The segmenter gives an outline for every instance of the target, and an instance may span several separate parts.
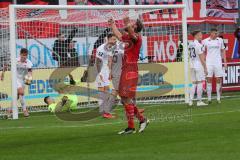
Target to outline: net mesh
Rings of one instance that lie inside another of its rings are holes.
[[[84,81],[84,72],[89,65],[92,65],[95,49],[104,41],[101,41],[96,45],[99,36],[105,32],[108,27],[108,19],[113,18],[121,32],[124,27],[123,18],[129,16],[133,22],[138,18],[143,22],[144,28],[142,34],[143,41],[139,61],[139,66],[140,70],[139,75],[138,94],[137,103],[179,103],[184,101],[184,69],[182,39],[182,9],[171,8],[173,9],[157,9],[151,10],[147,9],[95,10],[76,10],[70,9],[66,10],[50,9],[16,9],[16,28],[17,58],[21,48],[27,48],[29,51],[29,59],[33,64],[33,80],[31,85],[25,87],[25,97],[27,104],[32,111],[46,109],[43,99],[47,95],[55,98],[59,98],[61,94],[77,94],[80,106],[86,106],[95,105],[97,101],[96,96],[97,92],[95,81]],[[8,10],[0,9],[0,60],[1,66],[5,63],[10,64],[9,39],[9,21]],[[10,106],[11,97],[11,86],[7,87],[2,86],[11,85],[11,80],[10,73],[7,69],[5,78],[1,83],[1,94],[4,93],[10,98],[1,98],[1,107],[6,107]],[[76,85],[70,85],[70,79],[69,74],[73,75]],[[56,47],[56,40],[62,39],[60,37],[65,40]]]

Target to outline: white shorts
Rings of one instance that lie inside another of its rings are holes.
[[[113,89],[115,90],[119,90],[120,74],[119,76],[113,76],[112,79]]]
[[[99,74],[96,78],[96,81],[97,87],[103,87],[111,85],[110,84],[109,78],[109,74],[103,74],[102,77],[103,79],[100,78],[100,76]]]
[[[23,88],[24,89],[25,88],[25,84],[23,80],[21,80],[17,79],[17,88]]]
[[[223,77],[224,73],[223,71],[223,67],[220,65],[207,65],[207,70],[208,74],[207,77],[213,77],[213,75],[216,77]]]
[[[195,68],[191,68],[191,78],[192,82],[202,81],[205,80],[204,70],[199,68],[200,69]]]

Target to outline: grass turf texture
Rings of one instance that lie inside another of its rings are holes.
[[[118,131],[126,127],[126,123],[123,119],[124,115],[121,106],[116,110],[119,119],[111,120],[105,120],[99,117],[93,120],[86,122],[71,122],[61,121],[51,114],[47,113],[38,113],[32,114],[30,118],[21,118],[18,120],[0,120],[0,160],[15,160],[19,159],[30,160],[69,160],[73,159],[84,160],[104,160],[108,159],[121,160],[125,160],[129,159],[134,160],[144,159],[159,160],[191,160],[195,159],[200,160],[238,160],[240,156],[239,147],[240,149],[240,99],[236,98],[233,99],[225,99],[219,106],[215,101],[207,107],[199,108],[195,106],[191,108],[185,105],[149,105],[141,106],[141,108],[145,108],[145,112],[152,120],[149,126],[144,133],[131,135],[117,135]]]

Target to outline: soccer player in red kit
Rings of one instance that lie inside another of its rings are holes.
[[[119,132],[119,134],[128,134],[135,133],[134,120],[134,116],[136,116],[140,122],[139,132],[143,132],[144,130],[147,126],[149,122],[139,111],[137,107],[134,103],[133,100],[135,99],[138,80],[138,65],[137,63],[139,58],[140,50],[142,43],[142,38],[140,33],[143,28],[143,24],[142,23],[139,19],[135,22],[131,22],[129,18],[130,17],[127,17],[123,19],[125,27],[125,31],[122,33],[119,31],[113,19],[109,19],[109,24],[111,27],[113,32],[120,41],[123,42],[124,50],[124,55],[122,63],[122,71],[120,79],[119,90],[119,94],[121,98],[123,105],[124,105],[127,118],[128,122],[128,127],[124,130]]]

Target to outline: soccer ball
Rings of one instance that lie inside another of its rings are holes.
[[[32,76],[28,75],[26,75],[24,79],[24,81],[26,85],[30,85],[32,81]]]

